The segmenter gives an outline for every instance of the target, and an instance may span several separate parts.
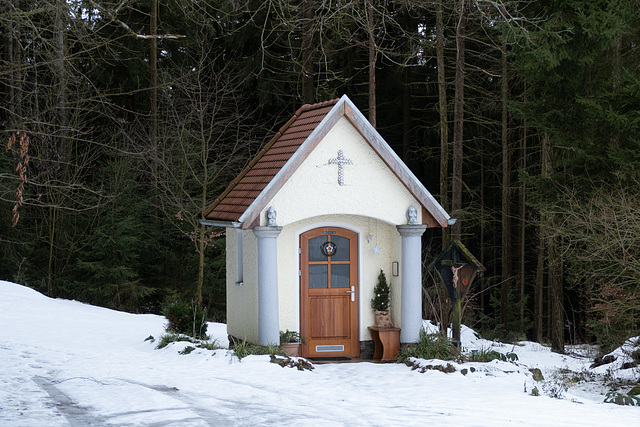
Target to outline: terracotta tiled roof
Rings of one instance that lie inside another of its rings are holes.
[[[204,217],[209,220],[236,222],[296,151],[339,100],[335,99],[321,103],[303,105],[293,116],[265,146],[250,163],[227,188],[204,212]]]

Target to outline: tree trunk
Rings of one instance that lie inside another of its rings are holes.
[[[443,9],[442,0],[436,0],[436,49],[439,101],[438,105],[440,126],[440,202],[445,211],[449,211],[448,177],[449,175],[449,141],[446,88],[444,52],[444,32]],[[447,227],[442,227],[442,246],[443,250],[448,246],[450,239],[450,229]]]
[[[560,353],[564,353],[564,319],[563,296],[562,263],[558,247],[559,245],[559,240],[554,234],[555,218],[552,212],[548,212],[541,219],[542,234],[544,238],[547,254],[549,297],[549,306],[550,320],[549,325],[552,351]],[[554,170],[553,151],[548,135],[544,135],[542,141],[542,171],[543,177],[550,178]]]
[[[49,249],[48,254],[47,283],[47,295],[51,298],[55,298],[54,268],[55,246],[56,233],[58,209],[53,205],[49,210],[48,237],[47,235]]]
[[[198,234],[199,236],[196,246],[199,256],[198,267],[197,290],[197,302],[199,307],[202,307],[203,298],[202,296],[202,292],[204,281],[205,255],[206,242],[205,227],[203,224],[199,224]],[[200,213],[205,211],[207,204],[207,198],[209,183],[209,169],[207,160],[208,160],[204,142],[201,147],[201,163],[203,167],[201,185]],[[206,131],[204,127],[204,120],[200,119],[201,139],[203,142],[207,140],[206,136]]]
[[[534,297],[534,334],[536,342],[542,342],[544,335],[544,294],[545,262],[547,258],[547,244],[549,232],[548,227],[548,215],[543,209],[540,213],[539,224],[539,236],[538,251]],[[550,178],[549,158],[550,142],[548,134],[543,134],[541,138],[541,174],[543,178]]]
[[[56,52],[55,66],[57,79],[58,92],[57,111],[60,123],[60,128],[64,130],[67,124],[66,105],[66,89],[65,66],[65,45],[64,41],[65,19],[65,1],[59,0],[56,12],[54,26],[54,45]]]
[[[151,157],[152,177],[155,187],[157,187],[158,151],[158,115],[157,92],[158,81],[157,60],[157,27],[158,5],[157,0],[151,0],[150,21],[150,31],[151,33],[149,59],[150,71],[150,132]]]
[[[53,139],[53,147],[54,155],[62,157],[52,159],[60,169],[56,173],[62,177],[62,182],[68,182],[71,150],[70,144],[66,137],[68,125],[67,106],[67,83],[65,69],[66,50],[65,45],[66,11],[67,3],[63,0],[59,0],[56,4],[53,32],[54,60],[53,66],[56,82],[56,99],[57,126],[59,130],[59,136]],[[47,279],[48,297],[56,297],[55,280],[55,266],[57,232],[61,222],[60,207],[64,197],[61,193],[62,186],[57,185],[48,189],[50,204],[47,242],[49,247]]]
[[[17,35],[17,23],[9,18],[6,27],[6,37],[5,52],[8,63],[11,64],[7,73],[8,75],[8,87],[9,95],[8,99],[9,103],[8,108],[9,115],[12,121],[14,120],[15,112],[15,99],[16,95],[15,84],[15,71],[14,52],[15,44],[14,40]],[[8,17],[15,16],[13,1],[8,1],[6,11]]]
[[[5,50],[7,61],[10,64],[8,72],[8,87],[9,93],[8,97],[9,127],[14,129],[21,120],[21,74],[19,70],[21,69],[21,54],[19,21],[18,21],[16,12],[18,4],[17,0],[7,1],[8,22],[6,30],[6,39]]]
[[[302,87],[302,97],[303,104],[310,104],[314,102],[314,90],[313,49],[313,30],[314,8],[314,0],[305,0],[304,19],[303,29],[304,37],[302,45],[303,66]]]
[[[506,41],[502,43],[502,66],[501,99],[502,107],[502,133],[501,137],[502,147],[502,224],[502,252],[501,262],[502,268],[501,301],[501,320],[504,330],[507,331],[508,314],[509,308],[508,302],[509,288],[511,284],[511,223],[510,216],[511,194],[511,170],[510,151],[508,137],[508,113],[507,106],[508,90]]]
[[[540,343],[543,341],[544,331],[544,319],[543,315],[544,311],[544,298],[543,300],[544,280],[545,244],[546,239],[545,234],[545,225],[546,218],[545,214],[541,212],[540,215],[540,220],[537,263],[534,293],[534,337],[535,341]]]
[[[411,142],[410,135],[411,112],[410,99],[410,68],[406,66],[403,72],[404,76],[403,93],[403,143],[402,158],[405,163],[408,162],[410,153]]]
[[[555,217],[553,213],[549,212],[546,217],[545,227],[547,230],[547,254],[548,276],[550,315],[550,328],[551,348],[553,352],[564,353],[564,330],[563,285],[562,262],[559,251],[559,240],[554,231],[555,225]],[[543,139],[546,145],[543,149],[543,173],[549,178],[554,171],[554,165],[553,148],[548,137]]]
[[[453,304],[452,313],[452,341],[458,352],[462,351],[461,350],[461,305],[462,299],[458,294],[458,296]]]
[[[519,262],[520,301],[524,301],[525,296],[526,256],[526,185],[523,180],[520,184],[520,192],[519,209],[520,229],[519,253],[520,257]],[[528,132],[526,118],[523,124],[523,133],[520,150],[520,167],[523,172],[526,172],[527,166],[527,140]],[[524,329],[524,315],[525,307],[523,303],[520,308],[520,324]]]
[[[466,25],[465,0],[459,0],[458,14],[459,16],[456,33],[456,44],[457,48],[455,82],[453,152],[452,206],[452,215],[459,220],[452,226],[451,235],[452,239],[457,240],[461,240],[461,230],[462,202],[462,181],[463,175],[462,171],[463,161],[463,131],[464,109],[464,95],[465,69],[464,65],[465,59],[465,37]]]
[[[558,353],[564,353],[564,314],[563,297],[562,264],[558,248],[559,240],[557,237],[553,236],[548,239],[547,251],[548,251],[549,296],[551,304],[551,350]],[[553,227],[555,220],[553,214],[549,214],[548,222],[550,227]]]
[[[613,55],[612,74],[612,88],[614,95],[617,92],[621,82],[622,74],[622,60],[621,49],[622,41],[621,36],[617,36],[616,43],[614,49]],[[611,136],[611,144],[614,149],[619,148],[620,144],[620,134],[616,130]]]
[[[371,124],[375,129],[377,127],[376,110],[376,49],[374,37],[375,26],[374,25],[374,10],[372,2],[374,0],[365,0],[367,9],[369,42],[369,120]]]
[[[197,244],[199,255],[198,273],[197,286],[197,303],[199,307],[202,307],[203,297],[202,295],[204,279],[204,273],[205,259],[204,255],[205,251],[205,225],[200,224],[199,233],[199,240]]]
[[[484,148],[484,144],[480,142],[481,146],[480,147],[480,234],[479,238],[480,242],[480,251],[479,255],[481,264],[485,265],[485,247],[486,225],[487,221],[485,219],[485,164],[484,160],[485,156]],[[479,277],[481,290],[480,295],[480,309],[482,313],[485,313],[488,297],[487,299],[486,290],[487,283],[485,277]]]
[[[57,89],[57,114],[59,133],[57,140],[57,152],[63,156],[63,160],[60,164],[61,175],[67,180],[70,172],[68,167],[71,163],[71,158],[72,149],[70,141],[67,137],[68,133],[67,87],[67,83],[65,66],[66,56],[65,32],[67,21],[67,3],[63,0],[59,0],[57,5],[54,26],[55,69]]]
[[[410,117],[411,113],[410,98],[410,66],[405,66],[403,70],[403,140],[402,159],[405,163],[408,161],[411,142],[410,139],[410,124],[411,122]],[[404,27],[407,31],[410,27],[410,17],[407,9],[405,7],[403,15]],[[407,47],[407,54],[411,48]]]

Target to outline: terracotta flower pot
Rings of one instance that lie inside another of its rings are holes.
[[[289,357],[298,357],[299,355],[299,351],[300,343],[283,343],[285,344],[281,344],[281,347]]]

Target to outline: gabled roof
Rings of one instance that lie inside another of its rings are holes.
[[[250,163],[227,188],[203,213],[205,224],[232,227],[250,228],[259,223],[258,216],[275,194],[341,117],[345,116],[417,200],[422,204],[423,214],[431,218],[430,225],[446,227],[451,220],[448,214],[419,181],[348,98],[345,94],[342,98],[315,104],[301,106],[294,115],[264,147]]]
[[[307,104],[298,109],[294,115],[263,148],[249,164],[233,181],[227,188],[204,212],[204,218],[213,220],[237,222],[242,215],[270,182],[339,100],[335,99],[330,101],[311,105]]]

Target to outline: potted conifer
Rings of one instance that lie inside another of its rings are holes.
[[[374,326],[384,328],[389,328],[393,327],[389,312],[390,302],[390,288],[382,268],[378,277],[378,281],[374,289],[374,296],[371,301],[371,305],[374,312],[375,320]]]

